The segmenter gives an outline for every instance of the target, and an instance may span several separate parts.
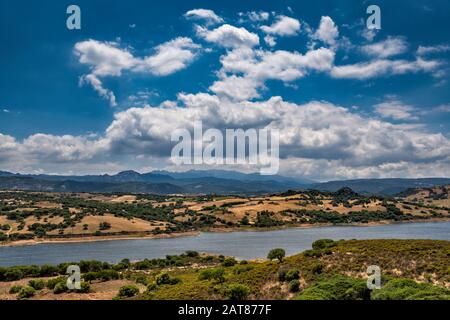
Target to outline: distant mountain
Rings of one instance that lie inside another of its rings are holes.
[[[301,178],[292,178],[279,175],[261,175],[258,173],[250,173],[248,174],[235,171],[219,170],[191,170],[184,172],[155,171],[151,172],[155,174],[167,175],[172,177],[176,179],[186,179],[199,178],[212,177],[216,178],[237,180],[244,181],[272,181],[288,183],[306,185],[316,183],[315,181],[309,179]]]
[[[450,184],[450,178],[398,179],[367,179],[334,181],[318,183],[305,179],[296,179],[279,175],[269,176],[263,176],[256,173],[248,174],[238,172],[221,170],[193,170],[185,172],[154,171],[142,174],[132,170],[119,172],[115,175],[88,175],[82,176],[38,175],[28,175],[16,174],[0,170],[0,189],[30,190],[64,192],[120,192],[166,194],[225,194],[254,195],[278,193],[293,190],[317,189],[321,191],[346,192],[350,189],[360,194],[371,195],[394,195],[411,188],[422,188]]]
[[[173,173],[158,171],[141,174],[135,171],[124,171],[114,175],[61,176],[57,175],[24,175],[5,172],[0,172],[0,189],[6,189],[67,192],[122,192],[168,194],[232,194],[253,195],[278,192],[290,189],[302,189],[308,186],[290,178],[279,176],[264,177],[258,174],[243,174],[235,172],[215,170],[217,171],[192,171],[185,173]]]
[[[450,184],[450,178],[430,178],[408,179],[391,178],[387,179],[363,179],[353,180],[333,181],[311,185],[311,188],[317,189],[323,191],[336,191],[344,187],[350,188],[354,191],[361,194],[386,195],[394,195],[411,188],[416,188],[433,187],[433,186]]]

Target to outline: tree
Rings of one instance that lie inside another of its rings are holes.
[[[131,297],[136,296],[138,293],[139,295],[139,290],[136,286],[132,285],[128,285],[120,288],[119,291],[118,296],[122,298]]]
[[[280,264],[285,256],[285,250],[281,248],[276,248],[274,249],[273,249],[268,253],[267,258],[270,260],[278,259]]]
[[[228,286],[227,295],[230,300],[245,300],[248,296],[250,292],[250,290],[247,286],[239,284],[232,284]]]

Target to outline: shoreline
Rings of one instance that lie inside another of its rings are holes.
[[[255,229],[250,227],[230,228],[212,228],[201,230],[189,231],[178,233],[151,235],[146,235],[100,236],[95,236],[82,238],[72,237],[74,238],[54,239],[42,239],[22,240],[11,242],[0,243],[0,247],[9,247],[32,246],[42,244],[54,244],[77,243],[83,243],[107,241],[133,240],[173,238],[198,236],[202,233],[219,233],[242,232],[264,232],[291,229],[306,229],[326,227],[336,226],[341,227],[368,227],[395,224],[414,223],[421,223],[446,222],[450,221],[450,218],[434,218],[430,219],[420,219],[409,221],[390,221],[386,220],[373,222],[363,223],[339,224],[320,223],[314,224],[303,224],[262,228]]]

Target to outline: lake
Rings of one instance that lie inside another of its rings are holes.
[[[158,239],[150,239],[103,241],[79,243],[56,243],[14,247],[0,247],[0,266],[40,264],[53,264],[91,259],[115,263],[124,258],[132,260],[138,260],[164,257],[168,255],[180,254],[188,250],[233,256],[242,259],[265,258],[270,249],[278,247],[285,249],[287,255],[295,254],[310,248],[313,241],[324,238],[337,239],[429,239],[450,240],[450,222],[427,222],[425,223],[404,223],[365,227],[349,226],[340,226],[309,228],[295,228],[280,230],[260,232],[249,231],[220,233],[212,232],[201,233],[197,236],[192,236]]]

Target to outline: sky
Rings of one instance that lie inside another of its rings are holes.
[[[176,166],[170,160],[172,132],[177,128],[191,128],[194,121],[202,121],[205,128],[277,128],[280,132],[280,174],[323,181],[339,179],[401,177],[450,177],[450,65],[450,4],[447,0],[395,1],[208,1],[49,1],[0,0],[0,170],[23,173],[86,174],[115,173],[126,169],[144,172],[161,169],[178,171],[216,168],[253,172],[259,169],[249,165],[233,166]],[[66,26],[67,6],[77,4],[81,10],[81,30],[69,30]],[[366,25],[368,6],[374,4],[381,8],[381,30],[369,30]]]

